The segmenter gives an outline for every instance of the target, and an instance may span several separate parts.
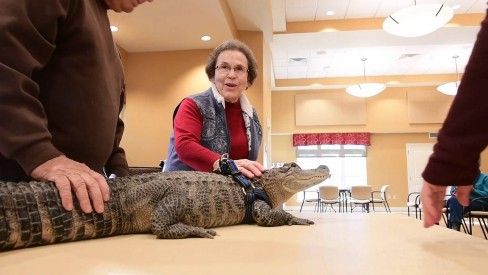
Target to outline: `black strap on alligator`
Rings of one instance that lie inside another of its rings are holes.
[[[228,154],[223,154],[219,161],[220,172],[224,175],[230,175],[240,184],[242,189],[245,196],[246,209],[246,213],[242,223],[248,223],[252,222],[252,218],[253,204],[256,199],[260,199],[264,201],[271,206],[270,200],[266,194],[262,189],[257,189],[238,169],[236,165],[233,160],[228,158]]]

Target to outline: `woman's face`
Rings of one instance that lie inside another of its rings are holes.
[[[104,0],[108,7],[116,12],[128,12],[126,13],[132,12],[134,8],[141,4],[145,2],[151,2],[154,0]]]
[[[248,69],[248,62],[246,56],[241,52],[237,50],[227,50],[220,53],[217,59],[215,75],[211,80],[215,85],[219,93],[229,102],[236,102],[248,87],[248,83],[247,79],[248,75],[247,71]]]

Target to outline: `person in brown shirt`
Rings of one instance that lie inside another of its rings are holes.
[[[478,165],[481,153],[488,144],[488,15],[482,22],[474,47],[467,65],[458,90],[451,107],[438,136],[438,140],[434,147],[434,151],[429,160],[423,174],[424,182],[421,192],[421,198],[424,214],[424,226],[429,227],[439,222],[444,205],[446,186],[451,185],[458,186],[456,195],[460,203],[465,206],[469,205],[469,196],[473,189],[473,183],[479,174],[479,169]]]
[[[128,166],[124,151],[119,145],[124,127],[119,115],[125,101],[123,70],[117,49],[112,38],[107,10],[111,9],[117,12],[130,12],[141,3],[153,0],[61,0],[43,1],[21,0],[3,0],[0,11],[0,180],[16,181],[35,180],[53,181],[58,189],[65,209],[70,211],[73,207],[71,191],[75,193],[84,212],[104,212],[103,202],[109,199],[109,189],[103,173],[128,176]]]

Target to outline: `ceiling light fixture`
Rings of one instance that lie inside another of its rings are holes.
[[[383,21],[383,29],[387,32],[391,34],[403,37],[419,37],[433,32],[440,28],[450,21],[454,14],[453,10],[449,7],[443,4],[432,4],[416,5],[416,1],[414,1],[415,6],[408,7],[400,10],[392,14]]]
[[[453,58],[455,62],[455,66],[457,78],[457,81],[446,83],[437,87],[437,90],[442,93],[448,95],[452,95],[452,96],[457,94],[458,87],[460,83],[458,70],[457,63],[457,58],[460,56],[456,55],[451,58]]]
[[[207,35],[205,35],[201,37],[201,40],[206,42],[211,40],[211,36]]]
[[[364,97],[362,98],[374,96],[378,94],[383,91],[386,87],[384,84],[378,83],[367,83],[366,80],[366,69],[365,65],[367,58],[362,58],[361,60],[363,63],[363,72],[364,82],[360,84],[353,85],[346,88],[346,92],[350,94],[351,95],[358,97]]]

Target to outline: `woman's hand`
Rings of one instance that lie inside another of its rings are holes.
[[[240,159],[238,160],[234,160],[234,162],[238,168],[239,172],[240,172],[245,176],[249,178],[260,177],[265,170],[266,170],[263,165],[258,162],[249,160],[247,159]]]

